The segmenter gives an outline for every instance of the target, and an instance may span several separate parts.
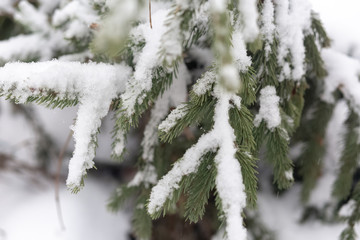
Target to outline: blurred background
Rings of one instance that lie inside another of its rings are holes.
[[[117,239],[130,239],[130,220],[131,212],[126,210],[118,213],[110,213],[106,208],[106,204],[111,194],[119,183],[129,180],[136,173],[131,164],[138,156],[141,137],[134,132],[128,140],[126,161],[120,165],[110,159],[111,149],[111,142],[112,119],[110,115],[104,119],[99,137],[96,159],[97,170],[91,170],[86,180],[84,189],[77,194],[72,194],[66,189],[65,180],[67,173],[67,166],[73,150],[73,140],[68,141],[70,133],[70,127],[76,116],[76,108],[56,109],[48,109],[44,107],[33,105],[17,105],[7,102],[3,97],[0,101],[0,240],[23,240],[27,239],[46,240],[60,239],[75,240],[83,239],[92,240],[104,239],[108,240]],[[297,185],[281,196],[272,195],[271,186],[264,187],[259,194],[259,214],[262,224],[273,231],[278,240],[296,240],[301,239],[318,240],[322,239],[337,240],[345,224],[326,223],[316,220],[301,223],[303,211],[299,198],[299,189]],[[311,0],[314,10],[319,14],[332,41],[332,47],[360,61],[360,0]],[[0,0],[0,15],[5,16],[11,12],[7,7],[12,0]],[[62,221],[59,217],[58,202],[56,197],[56,175],[59,175],[59,195],[61,207]],[[313,202],[326,201],[320,188],[314,196]],[[260,168],[262,179],[265,186],[269,175],[266,170]],[[59,173],[58,169],[59,157],[63,148],[65,152]],[[8,19],[3,18],[1,24],[7,24]],[[7,34],[3,31],[2,38]]]

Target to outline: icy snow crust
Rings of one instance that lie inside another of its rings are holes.
[[[74,133],[75,145],[74,153],[69,165],[69,173],[67,181],[67,185],[71,188],[79,187],[83,176],[86,174],[86,170],[92,168],[94,164],[96,134],[101,124],[101,119],[107,115],[111,103],[113,99],[118,97],[124,90],[125,81],[130,77],[131,72],[130,68],[123,65],[113,65],[89,63],[90,64],[83,64],[76,62],[71,62],[49,61],[50,62],[32,63],[9,63],[0,69],[0,83],[1,89],[5,92],[12,93],[12,97],[16,99],[21,103],[25,103],[30,96],[46,95],[46,91],[50,90],[54,92],[58,99],[79,99],[79,106],[76,123],[71,127]]]

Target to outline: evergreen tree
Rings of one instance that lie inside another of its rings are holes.
[[[120,186],[109,201],[109,209],[117,212],[129,197],[135,200],[133,215],[133,229],[137,239],[167,239],[158,229],[165,225],[171,232],[171,222],[179,220],[197,224],[189,228],[188,239],[208,238],[219,229],[225,232],[219,237],[231,240],[247,239],[248,234],[255,239],[270,239],[271,235],[254,214],[246,214],[256,209],[258,185],[258,161],[266,161],[272,165],[273,184],[277,192],[286,190],[297,180],[302,186],[302,198],[304,205],[304,220],[315,211],[309,200],[322,177],[332,171],[337,174],[328,203],[316,209],[323,221],[343,220],[349,223],[341,236],[341,240],[356,239],[354,224],[359,221],[360,187],[355,177],[360,153],[360,103],[359,62],[330,48],[330,41],[317,15],[307,0],[151,0],[27,0],[17,1],[7,0],[0,3],[0,92],[7,100],[21,104],[33,102],[52,108],[62,108],[78,105],[77,119],[72,127],[75,143],[75,149],[69,165],[69,173],[66,183],[70,191],[77,192],[83,187],[88,170],[93,168],[101,119],[111,111],[115,112],[112,157],[117,160],[123,160],[127,137],[131,129],[143,131],[142,150],[137,163],[138,171],[131,181]],[[347,131],[343,136],[344,145],[336,167],[329,168],[327,149],[329,145],[326,130],[339,108],[346,110],[340,125]],[[205,234],[195,235],[194,230],[201,219],[211,221]],[[302,145],[300,154],[292,156],[289,149]],[[350,214],[343,216],[344,208],[350,209]],[[161,221],[165,215],[169,221]]]

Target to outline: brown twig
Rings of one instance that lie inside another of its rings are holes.
[[[62,214],[61,206],[60,202],[59,191],[59,187],[60,177],[63,159],[63,157],[68,146],[70,141],[73,134],[73,131],[70,131],[70,132],[63,147],[60,152],[58,159],[57,170],[55,178],[55,198],[57,210],[58,219],[60,224],[60,226],[63,231],[65,230],[65,226]]]
[[[151,6],[151,0],[149,0],[149,17],[150,27],[152,30],[152,21]]]

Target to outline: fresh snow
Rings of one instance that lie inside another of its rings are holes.
[[[275,13],[275,18],[277,37],[279,39],[278,58],[278,64],[283,67],[279,80],[290,79],[297,81],[305,74],[305,47],[303,42],[306,33],[310,31],[311,21],[311,5],[308,0],[276,0]],[[290,69],[290,63],[285,60],[291,53],[291,64],[294,69]]]
[[[169,89],[165,91],[163,95],[156,101],[152,109],[150,118],[145,128],[144,133],[144,137],[142,143],[143,151],[142,158],[149,162],[153,162],[154,154],[154,148],[158,142],[158,127],[161,122],[167,115],[170,107],[175,107],[186,101],[187,95],[187,89],[186,85],[188,80],[190,76],[184,64],[179,67],[179,72],[178,77],[173,80],[173,83]],[[163,124],[160,129],[164,129],[165,123]],[[169,129],[169,127],[166,128]]]
[[[344,148],[344,142],[343,140],[347,131],[346,130],[345,122],[349,115],[349,108],[345,100],[342,100],[337,103],[335,107],[331,118],[329,122],[326,131],[325,138],[325,152],[323,164],[323,170],[317,181],[315,188],[312,190],[308,204],[308,205],[323,208],[332,201],[332,197],[333,185],[336,179],[340,164],[340,160],[341,154]]]
[[[107,210],[105,205],[116,184],[115,182],[106,178],[95,178],[90,176],[87,180],[87,187],[77,195],[72,194],[64,187],[60,187],[60,197],[63,217],[65,225],[65,230],[61,230],[56,210],[56,203],[54,195],[53,179],[46,178],[37,172],[22,172],[0,171],[0,192],[2,196],[0,199],[0,240],[22,240],[26,239],[47,240],[78,240],[84,238],[88,240],[97,240],[105,238],[108,240],[126,239],[131,229],[130,223],[131,217],[129,213],[123,212],[116,214],[112,214]]]
[[[196,172],[201,163],[202,158],[207,151],[217,152],[215,159],[217,169],[216,186],[217,190],[222,201],[222,205],[226,221],[226,230],[229,240],[242,239],[246,239],[246,229],[243,227],[241,213],[246,204],[246,199],[240,166],[237,159],[235,158],[236,148],[234,143],[235,139],[234,131],[229,123],[229,110],[231,106],[230,101],[235,95],[228,92],[219,85],[214,88],[214,97],[218,100],[215,107],[214,124],[213,129],[209,132],[201,136],[196,144],[189,148],[181,159],[175,163],[173,167],[157,184],[152,190],[148,206],[149,213],[152,214],[160,210],[166,201],[179,186],[182,177]]]
[[[138,172],[128,186],[137,186],[144,182],[146,187],[157,182],[157,176],[155,167],[153,165],[155,151],[155,147],[158,143],[158,127],[160,123],[168,114],[168,109],[173,106],[177,107],[181,103],[186,101],[187,95],[187,83],[189,80],[190,76],[184,64],[179,66],[179,72],[178,77],[173,80],[173,83],[170,88],[166,90],[162,96],[155,103],[152,109],[150,118],[145,128],[144,133],[144,137],[141,143],[143,149],[142,158],[146,162],[144,169]]]
[[[227,6],[227,1],[225,0],[211,0],[210,2],[212,11],[214,12],[221,13],[225,11]]]
[[[44,13],[40,11],[37,10],[33,5],[26,1],[21,1],[18,5],[19,11],[14,14],[14,16],[15,20],[21,23],[25,26],[28,26],[32,31],[37,32],[48,32],[49,30],[48,16]]]
[[[134,76],[127,83],[126,89],[125,93],[121,97],[123,102],[123,108],[126,109],[126,115],[131,116],[135,111],[135,107],[136,103],[141,104],[145,95],[145,93],[150,91],[152,87],[153,70],[161,64],[158,54],[161,46],[161,36],[165,33],[166,27],[165,22],[169,13],[168,10],[161,9],[152,15],[153,21],[153,28],[150,28],[148,24],[144,23],[138,26],[138,30],[144,38],[146,43],[139,56],[135,68]]]
[[[0,14],[3,13],[13,13],[14,9],[13,4],[15,4],[16,0],[1,0],[0,3]]]
[[[29,59],[43,61],[50,60],[57,54],[71,50],[72,50],[72,44],[64,39],[63,32],[57,29],[53,29],[48,20],[49,17],[45,11],[48,7],[37,9],[27,1],[20,1],[18,5],[19,10],[14,15],[14,19],[19,23],[31,31],[32,32],[25,35],[17,35],[8,39],[0,41],[0,64],[12,61],[29,61]]]
[[[164,121],[162,121],[158,128],[159,130],[164,132],[167,133],[174,127],[179,119],[186,115],[186,105],[184,104],[180,104],[178,107],[171,111],[171,112]]]
[[[327,102],[332,103],[334,102],[333,92],[338,89],[343,93],[345,98],[349,101],[354,111],[356,111],[360,116],[360,84],[359,80],[360,72],[360,61],[356,59],[349,57],[342,53],[332,49],[324,49],[322,52],[322,57],[324,61],[328,74],[325,79],[325,87],[324,91],[322,95],[322,99]]]
[[[274,34],[276,27],[274,23],[274,5],[272,1],[270,0],[265,0],[263,6],[261,17],[261,22],[262,26],[261,27],[261,31],[263,38],[265,41],[265,51],[267,55],[268,55],[271,50],[270,46],[273,42],[274,36]]]
[[[100,19],[90,2],[86,0],[76,0],[70,2],[60,9],[57,9],[54,14],[52,19],[52,23],[55,27],[59,27],[65,25],[64,33],[64,37],[68,39],[75,38],[79,40],[86,37],[90,37],[91,32],[90,29],[90,25],[94,23],[99,23]]]
[[[234,91],[235,92],[239,91],[241,87],[241,79],[240,81],[238,70],[234,64],[226,64],[220,68],[219,74],[220,78],[225,86],[230,90]]]
[[[96,134],[101,124],[101,119],[107,115],[112,100],[117,97],[124,91],[125,82],[131,74],[131,70],[127,67],[120,65],[94,64],[96,63],[83,64],[76,62],[71,62],[49,61],[51,62],[31,63],[9,63],[0,69],[0,84],[3,91],[8,92],[21,103],[25,103],[28,97],[40,94],[45,90],[51,90],[57,94],[58,99],[73,99],[78,98],[80,103],[76,123],[71,127],[74,132],[75,146],[74,154],[69,165],[69,175],[67,181],[67,185],[71,188],[80,187],[82,177],[86,174],[86,170],[92,168],[94,164]]]
[[[254,124],[258,127],[263,120],[266,122],[268,129],[272,130],[277,127],[281,124],[281,119],[279,107],[279,102],[280,98],[276,95],[276,91],[275,87],[271,86],[265,86],[260,92],[260,109],[254,120]]]
[[[251,59],[247,54],[246,46],[243,37],[243,35],[240,30],[236,30],[233,32],[232,41],[232,52],[235,63],[238,70],[243,72],[247,70],[250,65],[251,67]]]
[[[240,16],[242,17],[242,21],[241,21],[243,26],[242,31],[244,38],[245,42],[250,42],[254,41],[257,37],[259,33],[259,29],[257,23],[258,19],[257,0],[240,0],[239,3],[238,7],[240,12]]]
[[[200,96],[204,94],[210,90],[214,82],[216,81],[217,77],[216,72],[213,70],[208,70],[210,71],[206,71],[202,76],[202,77],[197,80],[196,84],[193,85],[193,91],[196,95]]]
[[[339,216],[342,217],[350,217],[354,211],[356,207],[356,203],[357,204],[355,200],[351,199],[348,202],[342,206],[339,211]]]

